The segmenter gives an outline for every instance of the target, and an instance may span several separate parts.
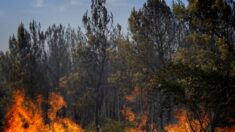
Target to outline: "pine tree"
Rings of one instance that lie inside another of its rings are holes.
[[[189,5],[185,7],[180,4],[175,4],[175,12],[182,22],[186,24],[189,30],[189,34],[186,38],[186,47],[180,49],[173,60],[174,66],[173,70],[176,74],[177,81],[181,86],[181,88],[177,90],[181,91],[181,98],[186,105],[194,115],[195,117],[200,118],[208,115],[210,128],[205,128],[214,131],[216,127],[222,127],[231,125],[232,122],[228,122],[228,118],[233,118],[234,109],[232,104],[234,104],[234,77],[232,74],[234,55],[234,41],[232,36],[234,36],[234,9],[226,1],[220,0],[200,1],[196,1],[189,1]]]
[[[86,30],[86,34],[88,41],[88,47],[85,48],[88,49],[85,57],[84,60],[89,60],[88,66],[85,68],[88,74],[91,73],[90,79],[92,83],[91,87],[94,88],[95,98],[95,123],[97,132],[100,131],[101,123],[103,116],[102,107],[104,101],[105,89],[104,89],[107,85],[107,81],[109,65],[109,56],[107,51],[113,45],[111,45],[109,36],[112,30],[112,26],[113,20],[112,14],[109,14],[106,7],[105,6],[106,1],[104,0],[92,0],[91,9],[91,16],[88,16],[88,12],[87,11],[83,17],[83,22]]]
[[[149,118],[150,125],[153,121],[158,122],[158,126],[159,130],[163,130],[163,125],[171,120],[171,106],[169,96],[164,93],[159,86],[163,83],[158,78],[169,78],[163,74],[167,71],[167,67],[173,54],[177,49],[180,41],[177,39],[180,25],[177,22],[177,20],[171,10],[166,4],[164,0],[149,0],[142,6],[144,7],[138,10],[134,9],[133,10],[129,18],[129,22],[130,30],[132,34],[133,42],[130,47],[132,56],[135,62],[134,66],[139,74],[139,79],[141,84],[143,84],[138,87],[142,87],[143,94],[148,100],[143,104],[148,104]],[[165,123],[164,118],[168,119]],[[154,116],[156,114],[157,121]],[[158,83],[152,83],[156,81]]]

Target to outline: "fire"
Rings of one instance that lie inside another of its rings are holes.
[[[216,132],[235,132],[235,126],[230,127],[232,128],[225,127],[227,128],[218,128],[217,127]]]
[[[210,121],[206,113],[203,112],[201,116],[197,119],[193,118],[187,110],[183,110],[179,109],[178,111],[177,109],[175,116],[178,121],[176,124],[169,124],[164,127],[164,131],[169,132],[197,132],[208,131],[209,127]],[[132,124],[131,126],[125,128],[123,132],[146,132],[146,128],[148,127],[153,132],[157,132],[156,124],[147,124],[148,119],[148,115],[147,111],[146,111],[141,114],[136,114],[131,108],[124,105],[123,109],[121,110],[122,114],[126,120]],[[135,103],[137,98],[140,94],[140,92],[139,88],[134,88],[130,95],[127,95],[125,98],[128,104],[129,103]],[[216,128],[215,132],[235,132],[235,126],[232,126],[232,128]]]
[[[66,104],[64,100],[59,94],[55,93],[51,93],[49,99],[48,103],[51,107],[48,111],[47,115],[50,120],[50,122],[49,123],[45,123],[45,121],[42,115],[43,115],[43,111],[41,107],[42,104],[44,100],[43,100],[41,96],[38,97],[37,101],[34,102],[25,100],[25,97],[23,93],[19,91],[17,91],[14,96],[14,103],[10,108],[6,116],[5,127],[3,131],[6,132],[83,132],[83,130],[80,126],[69,119],[67,118],[59,118],[56,113],[63,107],[67,105]]]
[[[126,96],[126,100],[129,102],[135,102],[136,98],[140,95],[140,88],[136,88],[138,87],[134,88],[134,89],[131,93],[131,95]]]
[[[200,121],[197,119],[189,119],[189,112],[188,112],[185,110],[178,110],[176,113],[176,118],[178,119],[178,123],[176,124],[170,124],[168,125],[163,129],[167,132],[195,132],[208,131],[209,123],[210,122],[207,116],[202,117],[201,121]],[[230,127],[232,128],[225,127],[227,128],[216,128],[215,132],[235,132],[235,126]]]
[[[128,107],[124,107],[123,111],[122,109],[122,114],[124,115],[125,119],[134,124],[135,127],[131,128],[133,127],[129,128],[125,128],[125,130],[123,131],[128,132],[146,132],[145,127],[147,123],[147,115],[145,112],[141,117],[140,115],[140,119],[138,119],[136,118],[136,114],[131,110],[132,109]]]
[[[145,112],[140,116],[136,116],[136,113],[132,111],[132,109],[131,108],[126,106],[125,104],[124,106],[121,112],[122,112],[122,114],[126,120],[135,125],[133,126],[135,127],[129,127],[124,129],[125,132],[146,132],[145,127],[147,123],[147,113]],[[134,88],[134,89],[131,93],[131,94],[125,97],[126,101],[132,103],[133,103],[137,100],[135,99],[140,95],[140,91],[139,89],[141,88]]]
[[[209,121],[207,117],[208,116],[204,116],[202,120],[203,121],[200,121],[196,119],[189,119],[188,117],[189,113],[185,110],[178,110],[176,113],[176,118],[178,119],[178,123],[176,124],[171,124],[167,125],[164,129],[166,130],[164,131],[171,132],[189,132],[193,131],[198,132],[206,130],[207,126],[208,128],[208,123]]]
[[[123,110],[121,111],[126,120],[130,121],[131,122],[135,122],[136,118],[135,113],[130,109],[132,108],[126,107],[124,106]]]
[[[232,126],[228,127],[229,126],[222,128],[216,128],[216,132],[235,132],[235,127],[234,122],[235,124],[235,119],[234,118],[231,118],[227,119],[228,123],[233,124]]]
[[[138,124],[137,128],[140,129],[144,128],[146,126],[148,117],[147,114],[148,113],[144,113],[141,117],[141,118]]]

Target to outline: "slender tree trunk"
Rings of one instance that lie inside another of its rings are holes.
[[[98,83],[96,89],[96,115],[95,113],[96,117],[95,115],[96,119],[96,128],[97,132],[100,132],[100,113],[102,100],[101,93],[101,88],[100,90],[103,76],[104,68],[106,58],[105,56],[102,60],[101,65],[101,69],[99,73]]]

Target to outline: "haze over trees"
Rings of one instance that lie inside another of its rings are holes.
[[[84,30],[80,28],[74,29],[69,26],[53,25],[42,31],[40,23],[33,21],[27,26],[20,22],[16,34],[9,37],[9,49],[5,52],[0,52],[0,130],[6,130],[9,115],[7,114],[14,101],[16,90],[25,93],[25,100],[30,100],[37,104],[39,96],[46,100],[50,100],[53,92],[59,93],[66,103],[60,106],[55,116],[62,118],[68,118],[81,126],[85,131],[110,132],[134,131],[138,132],[171,131],[207,132],[222,131],[235,131],[235,5],[234,1],[222,0],[190,0],[187,5],[179,1],[174,1],[170,8],[164,0],[146,0],[142,8],[138,9],[133,8],[128,19],[129,25],[129,34],[123,33],[121,25],[115,25],[115,16],[106,9],[106,0],[91,0],[91,8],[85,12],[83,18]],[[40,103],[42,118],[46,124],[52,122],[52,118],[47,114],[53,107],[44,102]],[[26,122],[25,129],[30,128]],[[25,103],[25,107],[30,106]]]

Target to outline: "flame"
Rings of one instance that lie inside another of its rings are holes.
[[[134,124],[135,127],[129,127],[124,129],[124,132],[146,132],[145,127],[147,123],[147,117],[148,119],[147,112],[144,112],[140,117],[139,115],[140,119],[138,119],[136,115],[132,110],[130,107],[126,107],[125,104],[122,110],[121,109],[122,114],[126,120]],[[136,88],[138,87],[134,88],[130,95],[127,95],[125,98],[127,102],[135,103],[133,102],[135,102],[137,97],[139,96],[141,92],[140,93],[140,88]]]
[[[147,121],[147,115],[145,112],[138,121],[135,114],[129,107],[128,107],[123,110],[123,114],[126,119],[127,120],[135,125],[135,127],[133,128],[125,128],[125,130],[123,131],[128,132],[146,132],[145,128]]]
[[[125,97],[128,102],[135,102],[136,98],[140,95],[140,88],[136,88],[138,87],[134,88],[134,90],[130,93],[132,94]]]
[[[178,123],[176,124],[170,124],[163,128],[167,132],[189,132],[193,131],[196,132],[207,131],[209,123],[209,118],[204,114],[205,115],[202,119],[201,121],[200,121],[196,119],[190,119],[188,118],[189,112],[188,112],[185,110],[178,110],[176,113],[176,118],[178,119]],[[225,127],[227,128],[216,128],[215,132],[235,132],[235,126],[230,127],[232,128]]]
[[[216,132],[235,132],[235,126],[230,127],[232,128],[225,127],[227,128],[218,128],[217,127]]]
[[[145,113],[141,116],[140,117],[142,118],[138,119],[137,119],[136,115],[132,110],[131,108],[124,106],[123,110],[121,111],[125,119],[134,124],[136,126],[133,128],[131,127],[130,129],[129,127],[124,129],[125,132],[146,132],[146,130],[144,130],[147,123],[147,113]]]
[[[131,122],[135,122],[136,118],[135,113],[130,109],[132,108],[126,107],[124,106],[123,110],[121,111],[126,120],[130,121]]]
[[[147,119],[148,119],[147,113],[144,113],[141,117],[141,118],[137,127],[139,129],[141,129],[145,127],[147,123]]]
[[[178,119],[178,123],[176,124],[170,124],[165,127],[164,130],[168,132],[189,132],[193,130],[193,131],[198,132],[199,132],[206,129],[208,125],[209,120],[208,120],[207,116],[204,116],[201,122],[199,120],[195,119],[188,120],[190,119],[188,117],[189,113],[185,110],[178,110],[176,113],[176,118]]]
[[[66,106],[66,104],[62,97],[59,94],[55,93],[51,93],[49,99],[48,103],[51,107],[48,111],[47,115],[50,120],[50,123],[45,123],[43,116],[43,112],[41,107],[43,100],[41,96],[39,96],[35,102],[31,101],[26,101],[23,93],[19,91],[17,91],[14,96],[14,103],[10,108],[6,116],[4,132],[83,132],[83,130],[80,126],[69,119],[67,118],[61,118],[57,117],[56,113],[64,106]]]
[[[177,110],[175,115],[178,121],[178,123],[176,124],[170,124],[164,127],[164,131],[169,132],[196,132],[207,131],[207,130],[209,126],[209,122],[210,122],[208,117],[207,114],[203,113],[202,112],[203,116],[199,118],[201,119],[196,119],[190,118],[191,116],[188,111],[184,110]],[[121,110],[122,114],[126,120],[133,124],[135,126],[125,128],[124,131],[125,132],[146,132],[147,121],[148,119],[148,115],[146,111],[140,116],[135,113],[131,108],[124,105],[123,109]],[[136,88],[138,87],[134,88],[130,95],[128,95],[125,97],[126,101],[130,103],[134,103],[136,102],[136,98],[140,95],[140,88]],[[235,126],[231,127],[233,128],[216,128],[216,132],[235,132]],[[150,124],[148,125],[152,132],[157,132],[157,129],[155,124]]]
[[[140,123],[138,125],[138,122],[136,118],[136,114],[134,113],[130,107],[128,107],[124,106],[124,107],[121,112],[122,112],[123,115],[125,119],[132,123],[137,127],[133,128],[126,128],[125,127],[124,132],[146,132],[142,130],[141,130],[144,125],[144,123],[146,123],[145,121],[141,119]],[[144,119],[146,119],[145,117]]]

